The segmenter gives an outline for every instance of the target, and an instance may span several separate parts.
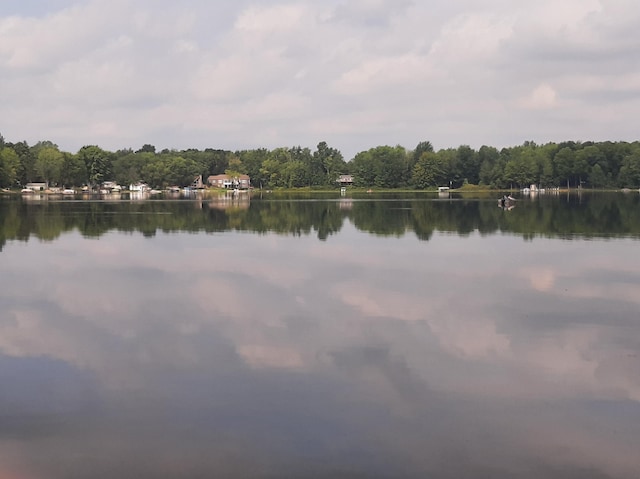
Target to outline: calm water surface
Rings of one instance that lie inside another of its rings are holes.
[[[0,477],[4,479],[135,478],[519,478],[634,479],[640,477],[640,200],[639,194],[544,198],[520,201],[510,212],[498,208],[495,199],[415,197],[270,197],[234,200],[110,201],[0,199]]]

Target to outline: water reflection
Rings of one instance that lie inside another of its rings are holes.
[[[462,227],[463,236],[432,231],[428,244],[409,232],[419,214],[452,219],[464,201],[452,202],[453,212],[409,208],[415,202],[385,201],[384,207],[354,200],[350,209],[333,202],[281,200],[224,208],[190,202],[106,205],[74,204],[70,210],[50,204],[42,211],[25,211],[13,204],[3,210],[6,237],[25,239],[52,229],[46,241],[7,241],[0,256],[0,379],[5,386],[0,393],[0,477],[39,478],[100,477],[357,477],[636,478],[640,473],[636,447],[640,439],[640,325],[638,321],[640,270],[636,241],[625,238],[606,241],[562,241],[542,238],[525,242],[517,235],[487,235]],[[339,220],[330,241],[317,241],[313,224],[320,225],[319,212],[333,209]],[[232,226],[236,207],[240,216],[248,212],[264,220],[263,227]],[[391,226],[372,219],[383,210]],[[470,218],[458,225],[477,225],[480,220]],[[483,202],[466,207],[484,212]],[[492,199],[485,212],[498,210]]]
[[[112,230],[138,232],[150,236],[167,231],[220,232],[232,230],[263,233],[268,232],[297,235],[313,235],[322,241],[339,232],[346,222],[354,224],[359,230],[385,236],[401,236],[414,233],[420,240],[429,240],[436,231],[446,231],[466,235],[476,231],[485,234],[508,232],[530,239],[537,237],[587,238],[640,237],[640,195],[593,194],[569,196],[541,196],[534,199],[520,198],[516,208],[496,208],[495,198],[465,198],[453,196],[447,200],[431,199],[424,195],[411,198],[388,195],[380,197],[299,198],[283,196],[223,196],[219,198],[201,197],[191,201],[135,200],[103,201],[43,200],[39,202],[0,200],[0,249],[7,239],[27,240],[31,235],[46,240],[56,239],[63,232],[77,229],[85,236],[98,237]]]

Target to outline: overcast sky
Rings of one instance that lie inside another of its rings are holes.
[[[399,144],[411,150],[421,140],[430,140],[436,149],[469,145],[513,146],[530,139],[539,142],[574,140],[636,140],[640,106],[640,2],[632,0],[268,0],[3,0],[0,4],[0,132],[8,141],[50,140],[72,153],[87,143],[114,150],[151,143],[158,148],[212,148],[236,149],[301,145],[313,149],[321,140],[342,151],[346,159],[373,146]]]

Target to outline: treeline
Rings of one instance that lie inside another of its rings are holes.
[[[128,149],[111,152],[94,145],[82,147],[76,154],[62,151],[51,141],[42,141],[30,147],[26,142],[11,143],[4,140],[0,134],[0,186],[16,188],[31,182],[45,182],[53,186],[65,186],[98,185],[105,181],[114,181],[124,186],[141,181],[155,187],[164,187],[172,185],[189,186],[199,174],[206,181],[207,176],[225,173],[235,176],[248,174],[254,187],[267,187],[336,186],[336,181],[340,174],[346,173],[350,170],[339,151],[321,142],[313,152],[308,148],[297,147],[289,148],[243,150],[234,152],[216,149],[163,150],[157,153],[155,146],[147,144],[135,151]]]
[[[435,186],[449,186],[457,188],[466,184],[482,185],[498,189],[520,188],[534,184],[541,187],[590,187],[595,188],[640,187],[640,142],[577,142],[549,143],[541,145],[528,141],[522,145],[499,150],[490,146],[483,146],[477,151],[467,145],[435,151],[430,142],[420,142],[412,152],[400,147],[381,146],[357,154],[349,164],[350,171],[354,176],[354,184],[360,186],[427,188]]]
[[[231,151],[217,149],[157,150],[148,144],[137,150],[127,149],[111,152],[96,146],[85,146],[75,153],[63,152],[51,141],[43,141],[31,146],[25,142],[9,143],[0,134],[0,187],[18,187],[34,181],[43,181],[55,186],[97,185],[108,180],[124,185],[142,181],[154,187],[189,185],[198,174],[205,179],[210,175],[225,173],[235,176],[242,174],[250,175],[252,186],[268,188],[335,187],[340,174],[352,174],[354,186],[364,187],[425,189],[440,186],[460,187],[468,183],[503,189],[536,185],[543,187],[635,188],[640,186],[640,142],[565,142],[540,145],[530,141],[518,146],[499,149],[483,145],[478,151],[466,145],[435,151],[429,141],[420,142],[412,151],[400,146],[378,146],[359,153],[350,161],[345,161],[340,151],[322,142],[313,150],[301,147]]]

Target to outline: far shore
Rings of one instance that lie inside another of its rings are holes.
[[[522,193],[521,189],[517,188],[507,189],[496,189],[480,185],[465,185],[459,188],[453,188],[440,192],[437,187],[422,189],[400,188],[384,188],[347,186],[344,192],[369,194],[381,193],[446,194],[450,193],[461,194],[481,194]],[[325,194],[341,194],[341,188],[308,187],[288,188],[278,188],[253,188],[246,190],[252,193],[275,194],[300,193]],[[546,190],[529,192],[527,194],[550,193],[557,194],[561,193],[592,192],[631,192],[640,190],[625,188],[571,188],[561,187]],[[219,188],[202,188],[193,191],[209,194],[225,194],[234,190]],[[1,188],[0,194],[7,195],[19,195],[28,194],[19,189]],[[63,190],[49,189],[32,192],[39,195],[63,195]],[[84,191],[80,188],[69,188],[75,191],[74,195],[101,195],[96,191]],[[166,193],[170,190],[164,188],[152,191]],[[135,193],[137,192],[123,189],[117,193]]]

